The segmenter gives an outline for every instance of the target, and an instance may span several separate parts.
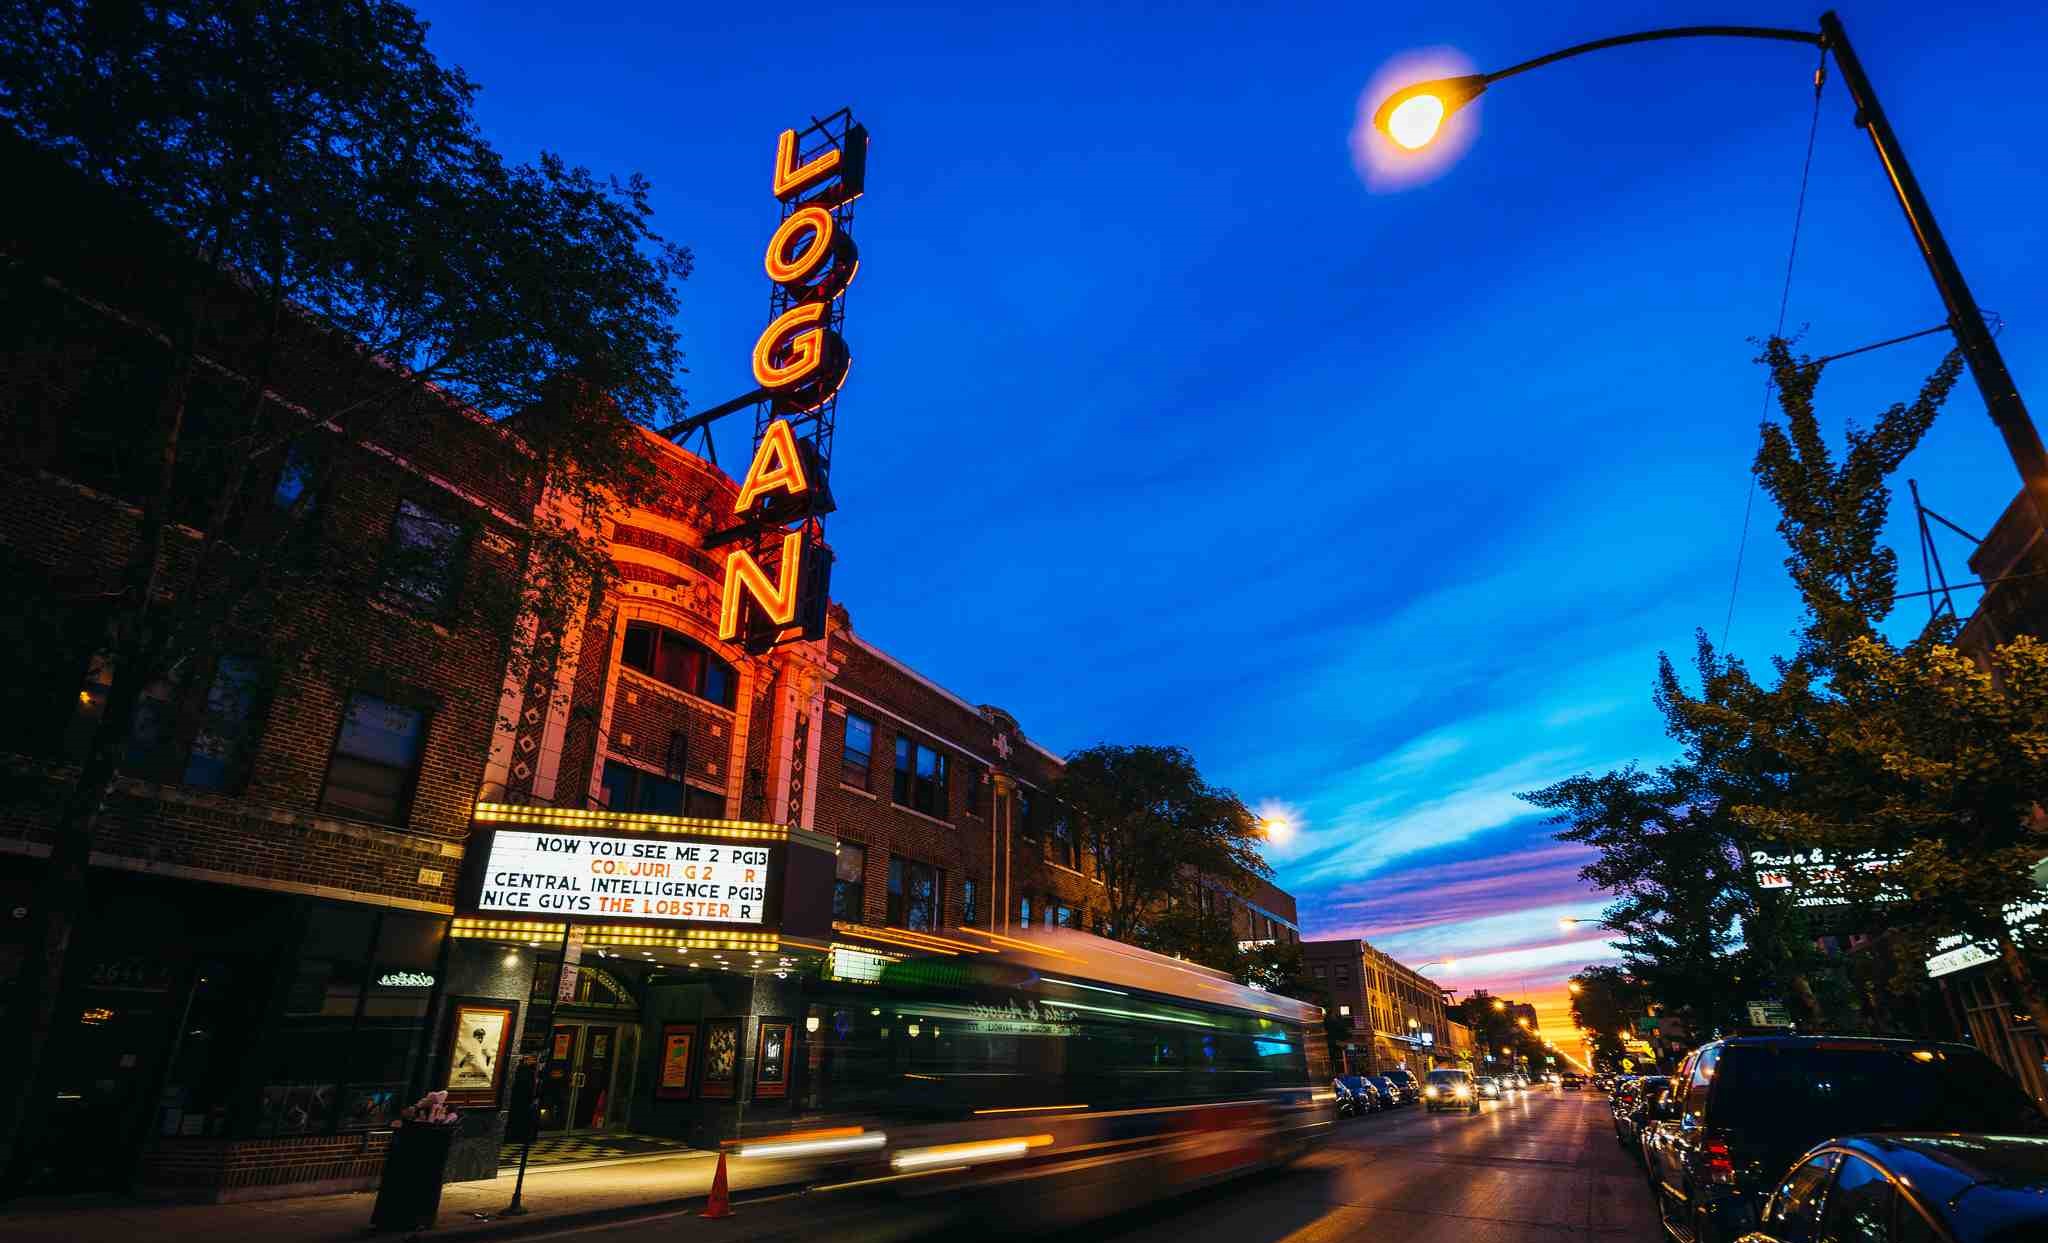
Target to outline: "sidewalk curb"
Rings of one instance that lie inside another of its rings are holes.
[[[706,1204],[709,1196],[699,1193],[681,1197],[553,1213],[533,1212],[512,1218],[494,1217],[487,1221],[456,1224],[444,1220],[426,1231],[372,1233],[366,1226],[349,1237],[391,1237],[405,1240],[454,1239],[510,1239],[562,1230],[583,1229],[612,1223],[673,1214]],[[803,1195],[797,1183],[773,1186],[751,1188],[731,1196],[735,1208]]]

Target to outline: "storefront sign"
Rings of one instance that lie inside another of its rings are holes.
[[[435,983],[435,977],[429,973],[409,971],[393,971],[382,974],[376,982],[378,987],[387,988],[410,988],[431,989]]]
[[[891,960],[884,956],[842,946],[834,946],[830,952],[828,971],[834,980],[843,982],[880,983],[883,970]]]
[[[616,920],[688,923],[761,924],[772,879],[772,853],[766,846],[698,841],[675,837],[640,838],[502,829],[493,834],[481,879],[477,911],[572,917],[587,921]]]
[[[1925,960],[1926,973],[1931,978],[1937,978],[1996,961],[1999,957],[1999,950],[1992,944],[1975,942],[1961,933],[1939,939],[1935,945],[1936,953]],[[2015,932],[2032,931],[2043,913],[2048,913],[2048,903],[2031,902],[2011,905],[2005,911],[2008,927]]]

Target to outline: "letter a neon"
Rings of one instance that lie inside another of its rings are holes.
[[[769,424],[739,492],[732,512],[742,516],[762,497],[778,490],[787,491],[792,498],[804,495],[810,487],[792,429],[787,420],[777,419]]]
[[[797,611],[799,574],[803,537],[801,531],[791,531],[783,535],[778,581],[772,581],[751,552],[745,549],[736,549],[728,555],[722,595],[719,633],[721,640],[732,641],[740,636],[741,591],[751,595],[770,623],[779,629],[793,625]]]

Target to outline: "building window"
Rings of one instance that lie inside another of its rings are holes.
[[[193,738],[183,775],[184,784],[212,790],[224,790],[238,783],[241,765],[247,749],[258,686],[258,667],[252,657],[223,656],[217,665],[214,680],[208,691],[202,724]]]
[[[605,806],[613,811],[638,812],[712,819],[723,819],[725,811],[724,793],[709,790],[672,778],[648,772],[616,760],[606,760],[601,779],[601,795]]]
[[[1351,1013],[1351,1007],[1347,1004],[1338,1007],[1340,1017],[1348,1017]]]
[[[443,615],[452,600],[459,576],[462,549],[466,533],[463,526],[408,500],[399,503],[383,573],[383,591],[386,599],[431,615]]]
[[[1031,927],[1032,904],[1029,896],[1025,896],[1020,899],[1019,918],[1019,926],[1023,928]]]
[[[986,795],[985,791],[989,781],[988,770],[978,765],[974,765],[969,768],[965,782],[965,812],[972,816],[981,817],[984,813]]]
[[[323,811],[391,824],[403,824],[422,755],[427,719],[425,711],[358,692],[349,696],[319,802]]]
[[[928,864],[892,857],[888,865],[887,892],[887,924],[914,930],[934,930],[939,926],[938,901],[942,888],[939,870]]]
[[[1064,809],[1056,805],[1052,809],[1049,836],[1050,859],[1056,863],[1069,868],[1078,868],[1079,861],[1073,831]]]
[[[899,735],[896,742],[896,755],[892,797],[895,802],[936,818],[945,819],[947,812],[946,795],[948,764],[946,755]]]
[[[846,714],[843,736],[841,782],[867,789],[870,773],[873,732],[873,721],[850,711]]]
[[[1055,904],[1049,899],[1047,905],[1047,923],[1051,926],[1070,928],[1075,926],[1073,909],[1065,904]]]
[[[1037,812],[1032,790],[1020,785],[1017,790],[1016,799],[1016,823],[1018,834],[1023,840],[1035,842],[1038,838]]]
[[[973,880],[965,880],[963,884],[962,909],[962,924],[972,925],[979,922],[978,899],[978,884]]]
[[[833,919],[851,922],[864,922],[865,868],[866,848],[860,844],[842,843],[837,854],[832,904]]]
[[[628,622],[620,659],[623,665],[699,698],[729,708],[733,706],[737,678],[731,666],[701,644],[674,631],[648,622]]]

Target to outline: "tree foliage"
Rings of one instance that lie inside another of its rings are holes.
[[[1870,427],[1848,426],[1840,455],[1830,447],[1814,403],[1822,367],[1775,338],[1765,346],[1784,421],[1764,424],[1754,472],[1778,508],[1787,569],[1806,606],[1793,651],[1761,678],[1699,636],[1692,684],[1661,658],[1654,694],[1682,758],[1652,774],[1635,769],[1578,777],[1526,797],[1559,813],[1560,836],[1601,850],[1585,876],[1618,896],[1607,917],[1621,929],[1626,966],[1660,1001],[1727,1022],[1735,990],[1783,991],[1804,1020],[1853,1027],[1860,1020],[1833,1005],[1840,979],[1815,992],[1816,973],[1840,975],[1818,963],[1803,916],[1779,894],[1760,890],[1748,862],[1754,853],[1792,855],[1805,892],[1842,902],[1864,928],[1888,931],[1892,962],[1915,963],[1935,938],[1960,931],[1999,947],[2032,1013],[2044,1013],[2026,953],[2033,928],[2009,926],[2008,912],[2040,894],[2033,870],[2048,850],[2042,807],[2048,692],[2042,645],[2025,637],[1974,660],[1954,648],[1955,620],[1939,616],[1902,644],[1886,633],[1897,589],[1896,553],[1882,543],[1891,498],[1887,480],[1925,436],[1958,377],[1961,358],[1952,352],[1911,399],[1884,410]]]
[[[1189,917],[1168,914],[1169,900],[1191,898],[1191,887],[1201,876],[1245,894],[1255,879],[1269,877],[1272,871],[1258,852],[1259,820],[1232,791],[1207,784],[1187,750],[1173,746],[1100,744],[1071,754],[1048,792],[1068,817],[1082,849],[1093,857],[1107,894],[1109,931],[1120,939],[1150,945],[1155,924],[1161,932],[1181,932]]]
[[[391,0],[60,0],[0,11],[0,120],[17,183],[51,185],[45,163],[139,211],[143,228],[166,239],[148,280],[128,280],[118,312],[146,353],[135,372],[147,381],[105,416],[123,421],[106,438],[140,447],[133,496],[141,513],[100,647],[113,675],[100,721],[61,808],[24,984],[13,1080],[0,1133],[17,1142],[48,1038],[100,807],[127,760],[127,740],[145,687],[184,680],[187,706],[204,703],[204,672],[224,645],[263,642],[294,669],[336,675],[373,656],[365,634],[294,629],[303,601],[369,598],[371,579],[404,581],[407,568],[320,538],[323,507],[389,439],[421,435],[455,405],[517,429],[505,462],[548,490],[514,570],[455,593],[446,625],[504,637],[513,670],[537,654],[522,642],[551,632],[545,617],[601,588],[610,569],[597,538],[605,512],[636,495],[645,475],[633,425],[681,412],[675,284],[689,272],[689,254],[652,231],[647,182],[601,178],[546,154],[532,164],[508,164],[480,136],[471,111],[475,84],[427,50],[425,23]],[[245,501],[281,472],[298,472],[296,499],[252,525]],[[278,387],[321,394],[317,411],[276,400]],[[14,271],[24,288],[39,288],[31,250]]]

